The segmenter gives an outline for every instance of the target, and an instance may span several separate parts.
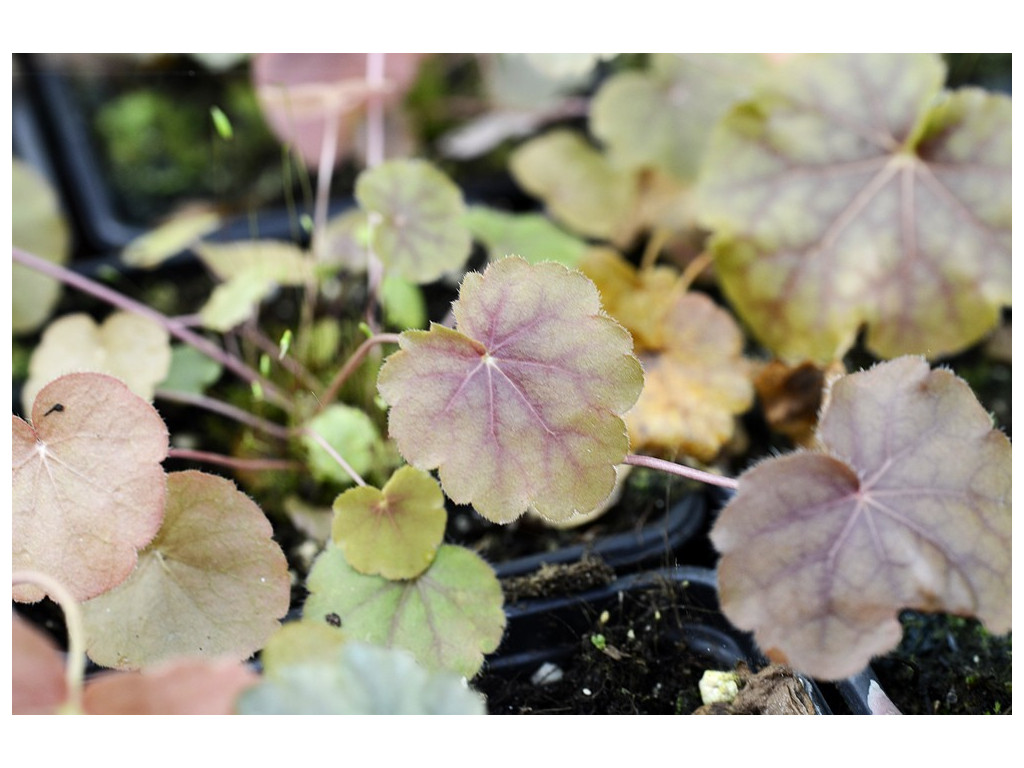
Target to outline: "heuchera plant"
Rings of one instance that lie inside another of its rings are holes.
[[[14,261],[108,301],[121,311],[99,326],[84,317],[52,323],[32,361],[31,420],[13,417],[14,600],[29,603],[48,595],[66,607],[72,650],[106,666],[166,681],[165,665],[201,655],[223,665],[241,712],[348,711],[386,690],[380,711],[477,711],[480,702],[451,686],[451,672],[471,679],[500,642],[505,622],[500,585],[487,562],[469,549],[444,543],[445,497],[504,524],[531,510],[557,523],[590,511],[609,498],[621,464],[653,467],[737,490],[714,525],[722,610],[773,658],[824,680],[849,676],[899,643],[902,608],[975,616],[996,634],[1010,630],[1010,446],[964,381],[923,357],[962,348],[990,329],[1009,292],[1009,102],[1003,96],[940,93],[941,67],[929,56],[824,56],[770,64],[755,57],[656,59],[649,73],[613,77],[595,99],[592,130],[607,146],[595,148],[561,129],[524,144],[511,167],[565,225],[604,243],[595,249],[556,230],[561,264],[543,259],[548,228],[475,209],[468,217],[460,191],[439,169],[424,161],[372,159],[354,187],[359,209],[332,230],[321,217],[308,252],[286,243],[202,241],[207,225],[174,229],[171,251],[187,240],[220,283],[196,319],[206,330],[246,336],[261,352],[259,368],[176,320],[16,246]],[[783,360],[834,361],[866,322],[869,347],[888,360],[833,380],[805,449],[760,461],[734,480],[661,458],[680,453],[709,461],[732,436],[734,419],[754,397],[739,325],[693,283],[711,261],[732,306]],[[291,592],[286,562],[265,513],[229,480],[195,471],[165,473],[161,464],[170,455],[218,462],[243,471],[305,468],[319,480],[350,486],[334,499],[329,533],[309,572],[301,618],[281,627]],[[243,458],[169,448],[167,427],[148,400],[155,395],[234,418],[296,458]],[[441,278],[466,263],[473,235],[498,251],[482,271],[464,274],[449,322],[384,334],[375,314],[386,284],[414,286]],[[317,322],[311,311],[345,268],[366,273],[368,336],[340,361],[317,347],[343,330]],[[37,656],[50,693],[22,708],[120,711],[114,704],[90,706],[76,674],[62,688],[46,645],[16,622],[16,652]],[[275,343],[255,331],[257,308],[283,284],[305,292],[301,323]],[[159,375],[114,378],[128,316],[149,325]],[[360,365],[375,376],[392,444],[377,433],[373,411],[334,401]],[[679,248],[699,225],[712,229],[711,247],[684,271],[654,264],[663,247]],[[708,64],[722,65],[716,87],[698,89],[702,119],[663,103],[702,78]],[[249,384],[249,410],[203,393],[224,368]],[[615,122],[625,103],[656,112],[657,143],[638,142],[636,116]],[[637,267],[618,252],[644,231],[652,235]],[[59,375],[68,338],[82,350],[73,367],[96,371]],[[172,336],[218,364],[211,374],[168,341]],[[237,664],[262,648],[265,674],[256,679]],[[935,231],[938,214],[927,199],[969,227]],[[529,259],[500,252],[521,238],[535,244]],[[370,76],[369,127],[382,118]],[[376,373],[371,354],[397,343]],[[372,667],[382,688],[360,694]],[[363,642],[411,653],[382,656]],[[670,201],[695,200],[681,217]],[[707,146],[699,159],[682,149]]]

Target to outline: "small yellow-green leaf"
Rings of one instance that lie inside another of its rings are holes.
[[[615,168],[595,149],[576,133],[561,128],[531,140],[517,149],[510,159],[510,169],[519,184],[532,194],[544,201],[552,215],[572,230],[583,235],[609,240],[620,245],[627,244],[637,232],[637,223],[632,214],[637,192],[637,181],[632,171]]]
[[[412,282],[428,283],[463,265],[470,253],[471,237],[463,222],[465,207],[461,191],[443,172],[424,160],[391,160],[360,174],[356,184],[355,194],[360,208],[378,219],[373,228],[373,249],[387,269]]]
[[[303,609],[303,620],[335,623],[340,620],[342,629],[350,639],[406,650],[413,654],[419,663],[431,670],[453,670],[471,679],[481,668],[484,656],[497,648],[505,626],[502,589],[492,569],[478,555],[462,547],[442,545],[429,569],[415,579],[400,581],[361,574],[348,564],[340,547],[329,545],[317,559],[307,579],[309,595]]]
[[[242,660],[263,646],[289,608],[290,582],[285,556],[274,539],[270,522],[255,503],[224,478],[193,471],[167,474],[167,503],[164,522],[154,540],[140,554],[137,567],[122,585],[82,604],[87,637],[87,653],[98,665],[133,670],[177,657],[226,657]]]
[[[215,212],[201,209],[186,211],[168,220],[152,230],[132,240],[123,251],[121,258],[128,265],[144,268],[151,268],[157,266],[169,258],[192,246],[201,238],[214,231],[220,225],[221,217]]]
[[[244,275],[255,275],[279,285],[303,285],[315,277],[312,259],[297,246],[287,242],[267,240],[224,243],[203,242],[196,246],[196,252],[207,267],[221,280],[227,280]]]
[[[343,551],[349,564],[361,573],[395,579],[409,579],[418,576],[431,564],[443,538],[446,520],[444,497],[436,481],[427,472],[405,465],[396,471],[381,490],[368,486],[350,489],[338,496],[333,505],[335,516],[332,528],[332,539]]]
[[[56,192],[46,179],[25,162],[15,158],[12,162],[12,238],[13,246],[58,264],[66,263],[70,255],[70,231],[61,209]],[[12,331],[17,334],[32,332],[38,328],[52,312],[60,297],[62,290],[60,283],[20,264],[14,264],[11,272]]]
[[[205,328],[220,332],[226,332],[253,316],[257,307],[275,288],[274,281],[263,275],[252,272],[238,275],[217,286],[206,303],[200,310],[199,316]]]
[[[160,389],[201,395],[207,388],[218,380],[222,371],[222,366],[190,345],[184,344],[172,345],[170,369],[166,377],[159,385]]]
[[[422,328],[427,324],[428,316],[426,304],[422,291],[418,285],[403,279],[392,273],[388,273],[380,284],[380,299],[386,323],[389,327],[404,330],[412,328]]]
[[[371,470],[386,454],[379,431],[366,413],[359,409],[347,405],[333,404],[309,422],[308,427],[322,437],[358,474],[362,475]],[[353,483],[353,479],[319,442],[305,434],[302,439],[307,450],[310,469],[315,478],[349,485]]]

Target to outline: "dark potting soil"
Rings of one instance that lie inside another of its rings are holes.
[[[591,610],[588,630],[580,635],[574,647],[562,649],[548,660],[499,670],[485,668],[472,685],[487,697],[488,714],[814,714],[814,706],[801,681],[788,669],[772,665],[754,673],[741,661],[736,668],[745,684],[734,705],[703,706],[698,683],[706,670],[723,668],[719,662],[692,649],[682,632],[685,624],[702,623],[701,616],[716,613],[690,597],[685,582],[665,582],[646,589],[623,591],[611,607]],[[558,567],[548,570],[552,581],[561,578]],[[604,574],[599,563],[593,563],[598,581]]]
[[[924,614],[908,611],[900,616],[904,629],[903,639],[897,650],[871,663],[884,691],[903,714],[1012,714],[1012,635],[996,636],[989,634],[978,621],[941,614]]]

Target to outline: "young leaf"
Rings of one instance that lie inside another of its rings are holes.
[[[125,264],[146,269],[153,268],[195,244],[198,240],[216,230],[221,223],[221,216],[217,212],[201,208],[182,211],[153,229],[131,241],[120,256]]]
[[[243,660],[262,646],[289,608],[290,584],[285,556],[272,537],[272,527],[263,512],[229,480],[193,470],[167,474],[168,499],[164,526],[141,554],[135,572],[117,588],[82,604],[87,633],[87,653],[98,665],[131,670],[182,656],[224,656]]]
[[[576,267],[587,248],[585,242],[563,231],[544,215],[535,213],[514,214],[478,205],[470,207],[465,220],[467,225],[475,237],[486,245],[491,261],[513,254],[519,255],[532,263],[542,261],[555,261],[570,267]]]
[[[357,474],[362,475],[370,471],[387,455],[382,438],[373,422],[365,412],[351,406],[335,404],[329,406],[309,422],[308,427],[317,433],[341,455]],[[335,482],[344,485],[352,485],[353,479],[329,452],[313,438],[304,434],[302,441],[307,450],[309,467],[313,476],[319,480]]]
[[[66,263],[70,255],[70,234],[68,224],[61,210],[56,191],[48,181],[24,161],[14,158],[11,165],[12,185],[12,245],[58,264]],[[21,264],[13,264],[11,273],[12,331],[16,334],[32,332],[42,325],[58,303],[62,290],[60,283]]]
[[[24,386],[22,400],[26,413],[30,410],[38,391],[49,382],[64,373],[88,371],[110,374],[120,379],[137,395],[147,400],[152,400],[157,384],[167,376],[172,361],[169,333],[154,321],[128,312],[115,311],[99,326],[85,313],[65,315],[48,326],[30,361],[30,375]]]
[[[159,385],[159,389],[186,393],[201,394],[221,377],[222,366],[189,344],[177,344],[171,346],[171,361],[169,371],[166,377]]]
[[[438,468],[443,491],[458,504],[473,504],[482,515],[495,522],[513,521],[533,505],[542,516],[559,521],[595,508],[611,493],[615,482],[614,466],[623,460],[629,446],[621,415],[634,404],[644,382],[628,333],[601,310],[597,290],[583,275],[551,262],[533,265],[512,256],[493,263],[482,273],[467,274],[453,308],[457,330],[434,324],[429,331],[407,331],[400,336],[401,349],[386,360],[378,378],[379,393],[390,406],[389,429],[406,461],[424,470]]]
[[[235,714],[238,697],[259,682],[259,675],[249,667],[231,660],[182,659],[137,672],[100,674],[86,684],[83,694],[83,708],[88,715],[224,715]]]
[[[156,410],[116,379],[96,372],[64,375],[43,388],[35,398],[31,424],[12,416],[13,446],[13,568],[46,572],[65,586],[78,600],[85,600],[121,584],[135,566],[138,549],[146,545],[156,533],[164,516],[165,480],[161,464],[168,452],[168,431]],[[43,589],[28,584],[14,587],[13,598],[20,602],[36,602],[44,596]]]
[[[267,240],[224,243],[200,243],[195,249],[201,260],[223,282],[217,286],[207,303],[199,312],[205,327],[222,332],[229,330],[252,315],[257,305],[273,291],[277,285],[298,286],[315,279],[314,262],[295,245],[291,243]]]
[[[293,665],[314,662],[328,662],[333,660],[342,644],[346,642],[346,635],[337,628],[325,622],[301,621],[288,621],[280,626],[270,637],[260,653],[260,659],[266,678],[276,678]]]
[[[381,490],[368,486],[353,488],[338,496],[333,505],[335,516],[332,528],[332,540],[341,547],[349,564],[360,573],[371,575],[379,574],[389,579],[408,579],[416,577],[430,565],[443,538],[447,515],[443,495],[435,480],[427,472],[405,465],[396,471]]]
[[[718,276],[731,302],[761,341],[783,358],[824,363],[842,355],[852,344],[861,325],[867,324],[867,346],[883,358],[912,353],[940,356],[973,344],[996,325],[1002,305],[1010,303],[1011,179],[1011,105],[1009,97],[970,90],[942,94],[942,62],[933,55],[850,55],[799,56],[779,68],[778,78],[755,99],[733,109],[715,131],[698,188],[703,223],[717,233],[712,244]]]
[[[373,230],[373,248],[387,269],[412,282],[428,283],[463,265],[470,253],[471,238],[462,220],[465,210],[461,191],[443,172],[422,160],[391,160],[360,174],[356,184],[355,194],[361,209],[381,218]]]
[[[467,687],[459,676],[449,673],[424,670],[408,653],[396,649],[380,648],[360,643],[347,643],[333,653],[333,658],[293,663],[278,670],[274,676],[242,694],[238,705],[239,713],[254,715],[286,714],[357,715],[486,714],[483,697]]]
[[[490,567],[475,553],[457,546],[442,545],[429,569],[414,580],[397,581],[361,574],[348,564],[340,547],[329,545],[316,560],[307,580],[309,595],[303,609],[303,620],[338,622],[348,638],[375,644],[406,649],[427,669],[449,669],[471,678],[478,672],[483,662],[483,655],[496,649],[504,631],[505,619],[501,586]]]
[[[636,178],[632,171],[615,168],[580,135],[565,129],[559,129],[529,141],[517,149],[511,157],[509,167],[517,182],[530,193],[543,200],[554,217],[576,233],[611,241],[618,245],[628,244],[637,232],[638,224],[632,215],[636,192]]]
[[[740,477],[738,493],[719,516],[710,538],[722,554],[718,572],[722,610],[736,626],[754,631],[758,643],[773,657],[821,679],[841,678],[859,671],[873,657],[897,646],[901,631],[898,615],[902,608],[976,616],[995,634],[1011,628],[1011,446],[1006,436],[996,430],[964,381],[945,370],[930,371],[923,358],[903,357],[837,380],[820,422],[818,436],[823,452],[801,452],[765,461]]]

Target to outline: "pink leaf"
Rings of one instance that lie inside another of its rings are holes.
[[[156,533],[163,518],[166,488],[162,463],[168,452],[168,432],[157,411],[119,380],[100,373],[80,373],[63,376],[43,388],[34,400],[31,425],[13,416],[13,568],[45,572],[64,584],[78,600],[88,599],[120,584],[135,566],[138,549],[146,545]],[[42,588],[21,584],[13,589],[14,600],[33,603],[45,596]]]
[[[595,508],[613,491],[616,465],[624,458],[629,445],[621,415],[635,403],[643,383],[642,369],[632,352],[630,335],[602,311],[595,285],[581,274],[551,262],[531,265],[519,258],[506,258],[491,264],[483,274],[467,274],[454,309],[457,331],[434,324],[429,331],[407,331],[401,335],[401,349],[386,361],[378,381],[380,393],[391,406],[389,429],[405,459],[421,469],[438,468],[443,489],[456,503],[473,504],[482,515],[495,522],[511,522],[532,505],[544,516],[559,521]]]

